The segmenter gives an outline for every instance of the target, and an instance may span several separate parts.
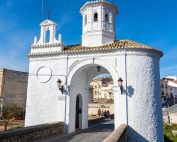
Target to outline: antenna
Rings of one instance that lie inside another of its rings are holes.
[[[44,0],[42,0],[42,20],[44,20]]]

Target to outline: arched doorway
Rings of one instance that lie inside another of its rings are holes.
[[[70,86],[69,103],[69,124],[68,131],[69,133],[73,132],[78,128],[82,129],[87,128],[88,128],[88,108],[89,96],[89,92],[90,82],[97,76],[101,74],[110,74],[113,80],[113,86],[118,85],[114,83],[117,78],[117,76],[112,76],[113,72],[112,74],[103,66],[99,64],[85,64],[76,70],[72,75],[73,76],[69,76],[68,82],[69,88]],[[101,70],[98,71],[98,65],[101,69]],[[80,111],[80,113],[77,112]]]
[[[81,129],[82,127],[82,97],[79,93],[76,98],[76,108],[75,113],[76,111],[75,120],[75,129]]]

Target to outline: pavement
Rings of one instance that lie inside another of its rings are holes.
[[[174,124],[177,124],[177,104],[175,105],[174,105],[168,108],[163,108],[163,121],[166,123],[168,123],[168,119],[171,119],[170,120],[170,122]],[[168,118],[168,114],[169,114],[169,118]]]
[[[107,120],[106,122],[94,125],[89,127],[88,129],[80,130],[74,133],[68,134],[66,136],[66,134],[58,136],[56,136],[45,139],[38,141],[35,142],[101,142],[107,137],[114,131],[114,120]]]
[[[170,123],[175,124],[177,124],[177,113],[169,113],[169,115]],[[168,123],[168,116],[166,115],[164,116],[163,117],[163,121],[166,123]]]
[[[165,116],[168,110],[169,113],[177,113],[177,104],[175,105],[174,105],[168,108],[166,107],[167,108],[163,108],[162,107],[163,113]]]

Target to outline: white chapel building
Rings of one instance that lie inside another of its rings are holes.
[[[142,44],[131,40],[120,40],[116,39],[116,17],[118,13],[118,8],[113,4],[105,0],[88,1],[82,6],[80,10],[83,19],[82,34],[82,44],[69,46],[64,45],[60,36],[62,35],[56,36],[56,28],[57,24],[49,19],[47,19],[40,24],[41,28],[40,38],[35,37],[34,42],[31,46],[31,50],[29,54],[29,76],[27,98],[26,111],[25,126],[30,126],[61,121],[65,122],[65,132],[69,133],[73,132],[78,128],[83,129],[88,127],[88,115],[89,85],[91,80],[99,74],[108,73],[112,76],[113,82],[114,104],[114,112],[115,116],[114,121],[115,129],[122,124],[126,124],[129,126],[128,131],[128,138],[130,142],[133,141],[141,142],[145,141],[156,142],[163,142],[163,130],[160,88],[160,84],[159,61],[163,54],[160,50]],[[46,33],[50,31],[50,37],[48,42],[46,39]],[[117,80],[123,79],[123,85],[120,87]],[[98,72],[98,67],[102,69]]]

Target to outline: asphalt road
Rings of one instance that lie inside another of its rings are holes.
[[[72,134],[52,137],[47,139],[38,141],[39,142],[102,142],[112,131],[113,133],[114,128],[114,124],[113,120],[109,120],[109,121],[92,126],[90,128],[73,133]]]

